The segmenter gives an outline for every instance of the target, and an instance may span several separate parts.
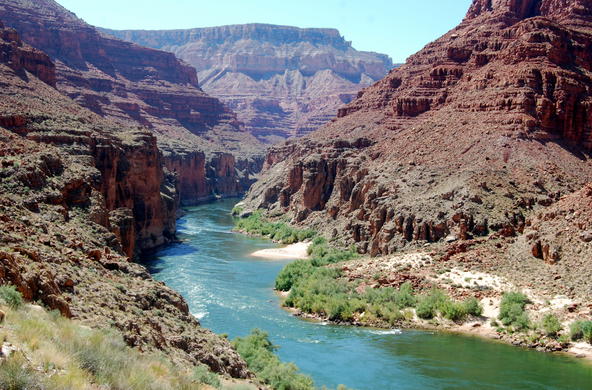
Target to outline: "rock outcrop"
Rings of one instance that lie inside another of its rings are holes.
[[[0,62],[8,65],[11,69],[24,76],[26,71],[50,85],[55,87],[56,83],[56,77],[55,66],[48,55],[25,44],[21,40],[16,30],[6,27],[0,21],[0,41],[2,45],[0,48],[1,55]]]
[[[103,31],[114,36],[149,47],[170,51],[197,68],[203,90],[221,99],[238,114],[239,120],[245,123],[248,130],[262,140],[273,142],[293,136],[302,136],[316,129],[333,117],[340,106],[353,100],[360,89],[382,78],[393,66],[391,59],[386,55],[357,51],[335,29],[302,29],[294,27],[259,24],[249,24],[184,30],[160,31]]]
[[[412,245],[484,236],[511,237],[521,234],[531,213],[556,202],[563,196],[580,188],[592,179],[592,166],[588,159],[592,146],[592,2],[588,0],[490,1],[475,0],[464,21],[457,27],[409,58],[408,62],[374,85],[360,92],[358,99],[339,110],[338,118],[300,142],[290,142],[272,149],[268,155],[264,174],[248,195],[246,204],[251,208],[269,209],[270,215],[289,214],[294,223],[313,226],[345,244],[355,243],[360,251],[376,255],[390,253]]]
[[[88,326],[119,329],[127,343],[144,351],[161,351],[176,364],[189,368],[201,362],[217,372],[243,378],[250,376],[245,363],[227,341],[200,327],[198,322],[189,312],[187,304],[180,295],[152,279],[144,267],[128,260],[136,251],[154,248],[174,237],[176,212],[179,199],[176,187],[176,178],[165,170],[155,136],[147,130],[127,127],[89,111],[55,89],[52,76],[55,68],[47,55],[21,42],[14,30],[0,28],[0,165],[0,284],[15,285],[26,300],[38,301],[67,317],[76,318]]]
[[[208,155],[202,152],[188,151],[178,151],[165,154],[163,160],[166,167],[170,172],[176,174],[179,184],[180,202],[184,205],[190,205],[215,199],[221,194],[229,197],[242,195],[256,180],[252,177],[252,172],[258,172],[262,169],[264,157],[260,156],[243,157],[237,160],[236,156],[230,153],[219,152]]]
[[[48,82],[81,105],[102,116],[128,127],[140,126],[150,129],[158,138],[159,148],[169,154],[186,155],[185,151],[206,152],[207,157],[223,152],[232,153],[237,161],[248,160],[262,153],[263,146],[237,122],[236,115],[217,99],[206,94],[199,87],[195,69],[177,59],[173,54],[143,47],[103,35],[52,0],[33,1],[7,0],[0,3],[0,18],[8,25],[17,30],[24,42],[48,54],[55,65],[55,76],[48,75]],[[233,171],[233,180],[242,184],[249,182],[254,171],[244,173],[237,169]],[[197,194],[182,194],[185,199],[200,198]],[[181,182],[183,189],[192,187]],[[181,173],[179,177],[186,177],[189,173]],[[239,192],[245,191],[249,187],[242,187]]]

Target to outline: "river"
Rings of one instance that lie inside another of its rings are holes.
[[[276,247],[271,241],[246,236],[232,232],[233,221],[229,213],[236,200],[226,200],[187,209],[187,214],[178,221],[179,238],[184,242],[171,245],[145,260],[145,264],[154,277],[182,294],[188,302],[193,315],[199,318],[202,325],[218,333],[228,334],[230,338],[247,335],[253,328],[259,328],[269,333],[271,341],[279,347],[277,353],[283,361],[295,363],[303,373],[313,376],[316,386],[336,387],[339,383],[358,390],[391,389],[570,389],[592,389],[592,366],[573,358],[531,351],[473,337],[420,331],[377,330],[336,326],[305,321],[292,316],[280,307],[279,299],[272,289],[275,277],[287,261],[273,261],[253,258],[248,255],[256,250]]]

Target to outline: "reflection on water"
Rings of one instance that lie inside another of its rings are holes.
[[[232,220],[229,214],[235,201],[227,200],[189,209],[178,225],[182,242],[168,247],[145,262],[154,276],[182,294],[188,301],[192,314],[199,318],[203,325],[219,333],[227,333],[232,338],[246,335],[255,327],[268,332],[273,343],[279,346],[278,353],[283,360],[295,362],[304,373],[311,375],[318,386],[324,385],[334,387],[340,383],[358,389],[592,389],[592,367],[570,358],[528,351],[476,338],[419,331],[377,330],[335,326],[299,320],[280,308],[279,301],[272,288],[275,277],[287,260],[272,261],[250,257],[251,252],[276,246],[269,241],[232,233]]]

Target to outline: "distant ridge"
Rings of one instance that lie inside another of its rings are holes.
[[[388,55],[354,50],[351,42],[345,40],[337,29],[315,28],[303,28],[265,24],[246,24],[181,30],[163,30],[159,31],[133,30],[117,31],[102,29],[104,33],[145,46],[172,52],[192,65],[197,69],[201,87],[208,93],[221,99],[231,108],[237,112],[239,120],[245,123],[248,130],[262,140],[274,142],[293,136],[301,136],[314,130],[334,116],[340,106],[352,100],[359,90],[382,78],[394,66]]]

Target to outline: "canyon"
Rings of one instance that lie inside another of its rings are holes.
[[[176,258],[195,261],[192,272],[207,262],[204,286],[219,280],[232,294],[239,287],[256,290],[258,302],[270,302],[270,271],[277,272],[279,264],[243,261],[235,267],[270,267],[265,279],[256,274],[227,273],[242,245],[230,242],[229,202],[216,212],[216,205],[192,209],[179,238],[175,230],[181,207],[249,191],[238,211],[243,217],[260,210],[271,220],[313,230],[327,239],[327,252],[353,247],[361,256],[329,267],[331,273],[356,284],[355,292],[410,284],[421,292],[439,286],[455,299],[476,297],[490,309],[508,286],[525,291],[539,314],[553,310],[563,322],[591,318],[592,197],[592,0],[474,0],[462,23],[395,68],[385,55],[355,51],[336,29],[305,29],[261,24],[172,31],[109,31],[92,27],[52,0],[1,0],[0,11],[0,285],[13,285],[28,302],[37,302],[90,328],[115,328],[129,346],[158,355],[187,370],[203,365],[226,377],[257,380],[229,340],[202,327],[191,304],[133,260],[170,244]],[[266,305],[246,306],[247,293],[232,302],[250,313],[239,320],[242,327],[249,316],[269,320]],[[194,280],[178,277],[186,265],[175,261],[166,271],[183,288],[195,289]],[[504,280],[503,286],[474,285],[473,275],[482,280]],[[155,274],[166,270],[158,258],[148,265]],[[471,331],[496,330],[482,319]],[[207,292],[206,297],[224,316],[227,310]],[[193,228],[207,231],[209,236],[191,236]],[[556,350],[569,348],[555,339]],[[245,247],[264,245],[254,240]],[[267,144],[283,141],[267,150]]]
[[[340,109],[335,120],[308,136],[273,147],[267,155],[263,175],[248,193],[243,216],[257,209],[266,210],[268,216],[288,216],[294,225],[312,227],[344,246],[355,245],[360,253],[381,256],[425,247],[440,260],[507,274],[515,285],[562,293],[585,300],[590,297],[590,281],[566,277],[574,267],[591,267],[580,257],[588,244],[582,239],[571,240],[565,247],[550,237],[549,227],[533,232],[542,211],[592,182],[592,167],[589,158],[592,147],[591,84],[592,2],[586,0],[475,1],[460,25],[427,46],[379,82],[361,91],[357,99]],[[573,226],[576,216],[569,215],[564,223],[586,238],[591,226],[585,222]]]
[[[195,72],[179,63],[172,55],[146,49],[153,57],[167,59],[160,70],[170,80],[151,79],[157,89],[151,92],[148,85],[142,92],[139,81],[122,80],[120,75],[125,69],[119,66],[110,71],[117,92],[97,92],[99,82],[86,71],[104,76],[91,62],[75,63],[80,50],[101,51],[101,41],[87,42],[80,34],[96,34],[92,28],[63,22],[72,16],[52,1],[0,3],[0,14],[16,25],[22,22],[25,40],[17,29],[0,24],[0,224],[0,284],[14,285],[26,301],[38,301],[50,309],[95,328],[113,327],[121,333],[126,343],[144,352],[163,353],[176,365],[189,368],[202,364],[221,374],[239,378],[252,377],[244,361],[226,340],[201,327],[181,295],[151,278],[143,266],[130,261],[139,255],[175,240],[178,207],[182,200],[183,176],[167,169],[167,161],[177,150],[161,142],[157,132],[166,130],[157,124],[143,126],[122,117],[126,111],[106,115],[117,95],[137,102],[135,94],[148,94],[145,99],[180,99],[173,92],[183,90],[174,78],[187,83],[189,110],[195,110],[198,101],[223,106],[191,85]],[[195,158],[206,168],[198,184],[214,191],[238,192],[244,184],[237,176],[237,165],[244,172],[256,168],[256,161],[246,165],[220,144],[176,127],[170,128],[189,133],[197,142],[216,145],[217,150],[196,150],[189,158]],[[211,136],[236,141],[216,124]],[[130,63],[128,76],[156,68],[154,63],[136,70]],[[241,138],[240,129],[220,118],[222,128],[226,125]],[[101,97],[99,106],[89,104],[87,97],[94,94]],[[52,30],[51,23],[59,23],[62,28],[72,27],[75,31]],[[161,111],[162,121],[169,121],[174,112]],[[48,52],[32,46],[29,42],[56,49]],[[190,202],[199,194],[185,193]],[[198,195],[206,198],[213,196],[205,190]],[[44,14],[47,31],[38,16]],[[191,120],[201,117],[196,110]],[[131,45],[128,50],[144,50]],[[200,122],[207,127],[210,119]]]
[[[246,190],[252,181],[252,177],[260,168],[263,145],[238,123],[236,115],[217,99],[206,94],[200,89],[195,69],[177,59],[173,54],[142,47],[105,36],[53,1],[30,2],[11,0],[0,3],[0,18],[8,26],[17,30],[23,41],[46,53],[55,63],[56,88],[84,107],[123,126],[148,128],[157,136],[158,146],[162,152],[164,164],[174,171],[201,163],[204,175],[181,171],[177,172],[181,182],[180,198],[184,204],[193,204],[219,196],[235,196]],[[198,192],[187,192],[190,188]]]
[[[297,137],[310,133],[334,117],[340,107],[354,99],[360,89],[367,86],[384,77],[393,66],[392,60],[386,55],[355,50],[335,29],[302,28],[262,24],[248,24],[180,30],[145,31],[141,30],[124,30],[120,31],[101,29],[105,33],[144,46],[171,52],[197,69],[201,87],[210,94],[219,98],[236,113],[239,120],[244,123],[247,131],[265,143],[275,143],[290,137]]]

